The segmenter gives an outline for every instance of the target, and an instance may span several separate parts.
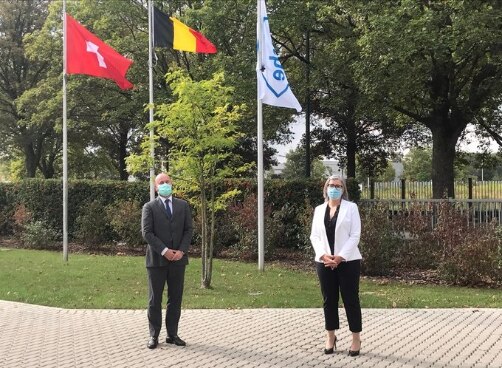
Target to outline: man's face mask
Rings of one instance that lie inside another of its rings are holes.
[[[165,197],[169,197],[172,193],[172,185],[168,183],[163,183],[158,186],[158,194],[161,196]]]

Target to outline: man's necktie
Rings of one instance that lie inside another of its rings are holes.
[[[169,205],[170,200],[168,199],[165,200],[166,212],[169,219],[173,218],[172,217],[172,213]]]

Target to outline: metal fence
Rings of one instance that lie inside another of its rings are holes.
[[[474,199],[470,200],[460,199],[429,199],[425,200],[395,199],[380,200],[372,199],[362,199],[359,203],[360,207],[364,209],[370,209],[379,206],[384,206],[384,209],[388,210],[390,217],[406,214],[412,211],[419,211],[422,216],[429,217],[433,227],[437,223],[437,219],[440,212],[441,205],[448,204],[462,216],[464,216],[468,225],[473,226],[490,223],[494,223],[501,227],[502,223],[502,199],[489,200],[485,199]]]
[[[389,182],[372,182],[366,183],[361,186],[361,199],[427,199],[432,197],[432,182],[427,182],[407,181],[403,178],[401,181]],[[478,181],[470,179],[465,181],[456,181],[454,184],[456,199],[502,199],[502,181]]]

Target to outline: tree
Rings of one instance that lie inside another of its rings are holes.
[[[388,161],[388,163],[385,169],[377,178],[377,180],[384,182],[387,182],[394,181],[394,180],[396,176],[396,171],[393,166],[391,161]]]
[[[245,105],[230,105],[233,88],[225,86],[223,73],[216,74],[209,80],[195,81],[182,71],[178,70],[168,76],[167,81],[177,99],[171,103],[159,105],[157,115],[161,120],[155,121],[152,125],[159,137],[164,137],[172,143],[169,153],[170,165],[170,173],[178,189],[187,195],[195,193],[190,199],[201,222],[202,266],[201,287],[209,288],[211,284],[213,251],[215,240],[215,213],[224,208],[228,200],[237,194],[237,190],[217,192],[217,188],[221,186],[223,179],[233,177],[249,169],[249,165],[243,165],[240,157],[232,153],[232,149],[237,145],[242,133],[238,132],[236,124],[245,109]],[[141,170],[141,163],[147,161],[148,149],[142,157],[132,156],[128,161],[133,172]]]
[[[328,4],[324,1],[277,0],[268,2],[268,9],[274,41],[278,48],[278,53],[282,63],[287,70],[289,79],[297,97],[306,109],[308,98],[312,100],[312,113],[323,125],[319,124],[312,132],[313,143],[312,155],[342,158],[347,169],[348,176],[355,177],[356,155],[362,157],[383,156],[385,161],[392,151],[393,144],[403,129],[381,114],[379,109],[372,108],[372,104],[365,92],[358,83],[353,65],[358,57],[359,50],[357,25],[348,10],[343,8],[344,1],[333,1]],[[249,18],[254,19],[255,13],[254,4],[244,6],[241,1],[231,2],[224,6],[214,0],[205,2],[205,6],[211,6],[215,9],[206,12],[220,31],[214,34],[228,36],[223,45],[230,45],[231,55],[223,66],[249,64],[255,62],[248,57],[254,44],[241,37],[254,25],[249,26]],[[249,85],[254,78],[248,80],[249,69],[235,68],[241,81],[246,96],[254,89],[254,85]],[[268,125],[276,131],[277,136],[284,131],[284,125]],[[245,42],[246,49],[239,44],[234,47],[234,39]],[[221,27],[222,19],[231,26]],[[241,27],[238,31],[234,29],[234,23]],[[265,122],[269,123],[269,119],[274,117],[265,116]],[[309,52],[307,56],[307,40],[310,44]],[[309,79],[305,75],[310,70]],[[283,117],[282,121],[290,122]]]
[[[203,32],[218,48],[218,54],[205,60],[204,64],[190,70],[195,79],[200,79],[200,73],[214,73],[224,70],[226,83],[235,89],[233,100],[235,104],[245,104],[250,107],[243,113],[238,125],[240,131],[244,133],[234,151],[243,157],[244,162],[256,162],[257,139],[256,108],[256,20],[257,14],[256,1],[240,0],[231,1],[211,0],[204,0],[201,8],[195,8],[190,12],[184,13],[198,24],[203,24]],[[282,1],[267,2],[271,30],[275,45],[280,48],[279,52],[282,65],[286,71],[290,85],[302,105],[302,88],[304,83],[303,64],[297,57],[302,40],[298,29],[303,30],[297,21],[303,22],[304,1]],[[263,105],[264,153],[265,169],[274,163],[270,158],[275,152],[268,144],[286,141],[290,133],[289,126],[295,116],[294,110]],[[288,10],[294,9],[295,17],[290,17]],[[291,50],[297,51],[294,55]]]
[[[387,182],[394,181],[396,177],[396,171],[392,165],[392,161],[388,160],[385,166],[382,166],[380,170],[374,172],[374,175],[370,176],[367,174],[368,170],[365,170],[363,165],[359,165],[359,169],[356,178],[359,182],[366,182],[370,178],[380,182]]]
[[[35,87],[44,76],[49,66],[46,62],[32,61],[27,58],[25,51],[24,37],[41,28],[47,14],[47,0],[28,0],[24,1],[9,0],[0,2],[0,137],[2,141],[1,150],[12,158],[22,154],[27,177],[34,177],[44,151],[51,151],[51,147],[57,144],[53,124],[47,121],[32,123],[23,108],[18,105],[18,100],[26,90]]]
[[[9,161],[5,159],[5,157],[0,154],[0,182],[5,182],[9,180],[10,176]]]
[[[343,8],[343,2],[335,1],[328,5],[321,2],[311,6],[311,26],[310,34],[315,45],[312,51],[311,64],[306,66],[311,69],[311,83],[313,111],[322,119],[312,132],[314,154],[341,158],[347,169],[347,177],[356,177],[356,162],[362,163],[368,169],[376,168],[375,162],[379,160],[383,166],[391,154],[403,129],[397,126],[377,109],[373,105],[367,94],[358,82],[355,65],[360,58],[360,48],[358,44],[358,33],[357,24],[348,8]]]
[[[286,160],[284,168],[281,175],[284,179],[289,180],[296,180],[300,178],[305,178],[305,150],[304,146],[300,145],[294,150],[289,151],[286,155]],[[315,179],[325,179],[327,175],[327,168],[323,165],[322,161],[318,159],[313,159],[315,160],[311,160],[311,177]]]
[[[432,135],[432,176],[434,198],[454,197],[454,164],[456,144],[461,138],[468,124],[472,124],[502,144],[500,116],[500,107],[502,100],[502,57],[500,20],[502,16],[502,3],[498,1],[477,2],[456,0],[446,1],[402,1],[389,0],[370,3],[365,1],[345,2],[352,12],[357,23],[362,58],[357,64],[357,76],[365,91],[372,97],[375,104],[399,121],[411,121],[428,129]]]
[[[471,152],[459,152],[456,162],[456,171],[457,173],[456,178],[465,179],[472,176],[478,180],[497,180],[497,170],[502,168],[502,163],[499,155],[493,153],[485,152],[469,153]]]
[[[404,170],[403,175],[406,179],[414,181],[431,181],[432,154],[432,150],[429,148],[424,149],[422,148],[416,148],[411,150],[404,156],[403,161]]]
[[[147,13],[144,7],[137,2],[126,2],[118,0],[112,0],[97,3],[92,0],[68,3],[67,11],[82,23],[88,29],[120,52],[135,60],[127,76],[135,83],[134,91],[122,91],[111,81],[86,76],[76,75],[69,76],[67,81],[69,161],[72,165],[70,169],[70,176],[92,177],[97,173],[104,173],[107,178],[127,179],[125,159],[138,143],[139,139],[137,136],[147,119],[144,110],[144,104],[147,99],[147,70],[146,66],[148,34],[145,30]],[[33,33],[27,40],[28,44],[27,51],[33,60],[39,60],[51,66],[47,76],[23,96],[24,107],[30,112],[30,121],[44,120],[58,131],[59,143],[62,119],[61,104],[62,39],[61,3],[53,2],[50,7],[49,14],[42,30]],[[48,164],[58,164],[52,171],[60,171],[61,161],[51,160]],[[61,155],[61,144],[54,146],[54,156]],[[94,167],[96,163],[103,164],[102,170]],[[33,96],[41,96],[34,100]]]

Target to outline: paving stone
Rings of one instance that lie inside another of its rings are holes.
[[[337,332],[337,351],[331,355],[323,354],[324,340],[322,309],[183,310],[179,333],[189,344],[183,348],[164,343],[165,331],[161,332],[159,348],[153,350],[147,349],[148,330],[145,310],[81,310],[54,308],[4,301],[0,301],[0,368],[33,367],[140,367],[151,366],[174,367],[244,367],[331,367],[335,366],[368,368],[429,367],[466,368],[477,367],[502,368],[502,309],[363,309],[362,351],[360,357],[347,357],[351,339],[343,309],[340,312],[342,329]]]

